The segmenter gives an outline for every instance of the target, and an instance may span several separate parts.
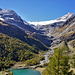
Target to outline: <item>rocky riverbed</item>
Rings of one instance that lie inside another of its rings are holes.
[[[49,63],[49,59],[54,52],[54,51],[50,46],[50,48],[48,52],[44,54],[45,60],[40,61],[40,65],[42,65],[46,63]]]

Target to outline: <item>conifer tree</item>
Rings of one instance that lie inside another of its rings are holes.
[[[69,60],[67,55],[61,53],[64,53],[58,48],[55,52],[53,57],[50,58],[50,61],[47,68],[46,69],[46,73],[45,71],[46,74],[44,75],[73,75],[71,74],[73,73],[69,72],[70,66],[68,63]]]

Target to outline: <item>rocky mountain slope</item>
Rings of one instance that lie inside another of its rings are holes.
[[[25,32],[26,31],[12,24],[10,24],[6,22],[0,20],[0,33],[7,35],[11,37],[16,38],[30,45],[31,46],[35,45],[35,47],[37,50],[41,49],[42,50],[46,50],[47,49],[45,45],[38,40],[32,37],[28,36]]]
[[[17,14],[16,12],[12,10],[2,9],[0,11],[0,20],[10,23],[23,29],[31,32],[35,32],[39,33],[37,30],[32,27],[25,21],[18,15]]]
[[[9,23],[20,28],[20,29],[25,30],[25,33],[30,36],[32,37],[33,33],[34,35],[34,37],[42,42],[47,46],[50,46],[51,40],[47,37],[45,35],[41,35],[42,33],[42,31],[40,30],[38,30],[32,27],[29,23],[25,21],[18,15],[17,14],[17,13],[12,10],[2,9],[0,11],[0,20],[4,21],[5,22]],[[37,37],[35,37],[36,35],[41,37],[41,39]],[[43,39],[47,41],[45,42],[43,42]],[[35,32],[36,34],[34,34]],[[48,38],[48,39],[47,40],[47,38]],[[49,43],[48,44],[48,42],[49,42]]]
[[[32,25],[34,25],[34,28],[38,30],[42,30],[45,35],[50,36],[50,34],[53,35],[51,34],[55,29],[56,28],[63,25],[68,19],[74,16],[75,16],[75,14],[71,13],[67,13],[67,14],[55,20],[45,21],[33,22],[28,22]]]
[[[34,22],[28,22],[32,25],[33,23],[33,27],[38,30],[41,30],[42,31],[44,35],[48,36],[50,39],[51,40],[53,41],[51,45],[54,46],[62,42],[63,41],[69,42],[70,41],[75,39],[75,14],[73,13],[69,13],[55,20],[48,21]]]
[[[72,17],[65,22],[62,26],[58,27],[58,29],[55,29],[54,33],[53,31],[53,35],[55,38],[56,40],[52,43],[55,43],[59,41],[64,41],[69,42],[75,39],[75,16],[73,17]],[[57,41],[57,39],[58,39],[58,40]]]
[[[12,10],[2,9],[0,9],[0,20],[1,20],[0,22],[3,22],[8,23],[9,26],[6,27],[6,26],[3,25],[3,26],[1,26],[2,33],[4,33],[4,31],[7,35],[12,36],[14,37],[15,35],[18,39],[19,37],[22,41],[26,41],[24,37],[25,34],[27,38],[29,36],[32,37],[33,37],[39,40],[47,46],[50,47],[50,46],[54,46],[62,42],[63,41],[69,42],[70,41],[75,39],[75,14],[73,13],[68,13],[65,15],[57,19],[48,21],[33,22],[27,22],[22,19],[18,14],[17,16],[17,13]],[[12,27],[15,26],[15,30],[13,30],[11,31],[11,27]],[[7,27],[10,27],[8,29],[6,32],[5,30]],[[17,32],[16,34],[16,26],[18,30],[19,29],[21,29],[17,31]],[[5,28],[3,31],[2,28],[3,29],[2,27],[3,27]],[[10,33],[14,33],[13,35]],[[31,40],[29,39],[28,39],[29,41]],[[11,32],[7,32],[8,31],[9,31]],[[19,35],[20,33],[20,37]],[[29,43],[28,41],[27,43]],[[21,34],[22,33],[24,34]]]
[[[66,15],[59,18],[55,20],[40,22],[29,22],[29,23],[23,20],[22,19],[18,14],[17,16],[17,13],[12,10],[2,9],[0,7],[0,63],[1,61],[0,66],[0,70],[2,70],[6,68],[6,69],[11,67],[11,66],[15,64],[15,62],[22,61],[20,62],[24,61],[23,62],[29,59],[30,61],[32,60],[35,65],[36,63],[37,65],[38,61],[36,57],[39,57],[38,53],[42,54],[39,52],[44,51],[49,49],[51,51],[49,51],[44,55],[45,57],[45,62],[47,63],[49,62],[48,57],[50,57],[51,53],[54,53],[54,50],[59,47],[63,52],[63,53],[67,54],[68,51],[69,54],[67,55],[71,56],[75,55],[75,14],[71,13],[66,14]],[[35,64],[34,57],[37,60]],[[40,61],[41,64],[43,64],[43,61]],[[29,61],[27,63],[31,64],[29,62]]]

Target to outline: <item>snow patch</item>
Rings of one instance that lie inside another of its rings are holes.
[[[4,21],[3,17],[2,19],[1,17],[0,20]]]
[[[63,21],[63,22],[67,20],[51,20],[49,21],[45,21],[33,22],[27,22],[29,23],[36,26],[38,25],[42,25],[40,26],[44,25],[53,24],[51,23],[59,22]]]
[[[66,20],[72,17],[73,16],[75,16],[75,14],[73,13],[67,13],[67,14],[57,19],[58,20]]]
[[[30,23],[32,25],[38,26],[39,24],[40,26],[45,25],[52,24],[58,22],[65,22],[65,21],[73,16],[75,16],[75,14],[73,13],[67,13],[67,14],[55,20],[45,21],[33,22],[27,22]]]

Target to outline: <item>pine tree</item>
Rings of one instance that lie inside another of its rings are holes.
[[[47,75],[59,75],[60,67],[60,60],[62,56],[62,54],[60,53],[62,53],[59,48],[58,48],[55,53],[54,55],[50,60],[50,62],[47,69],[46,70]]]
[[[67,55],[61,53],[64,53],[58,48],[55,52],[53,57],[51,57],[50,61],[47,68],[46,69],[46,75],[73,75],[71,74],[73,73],[69,72],[70,66],[68,63],[69,60]]]
[[[64,55],[62,58],[61,63],[60,67],[61,65],[61,69],[60,72],[61,70],[61,75],[72,75],[70,71],[69,73],[70,65],[68,63],[69,59],[68,56]]]

